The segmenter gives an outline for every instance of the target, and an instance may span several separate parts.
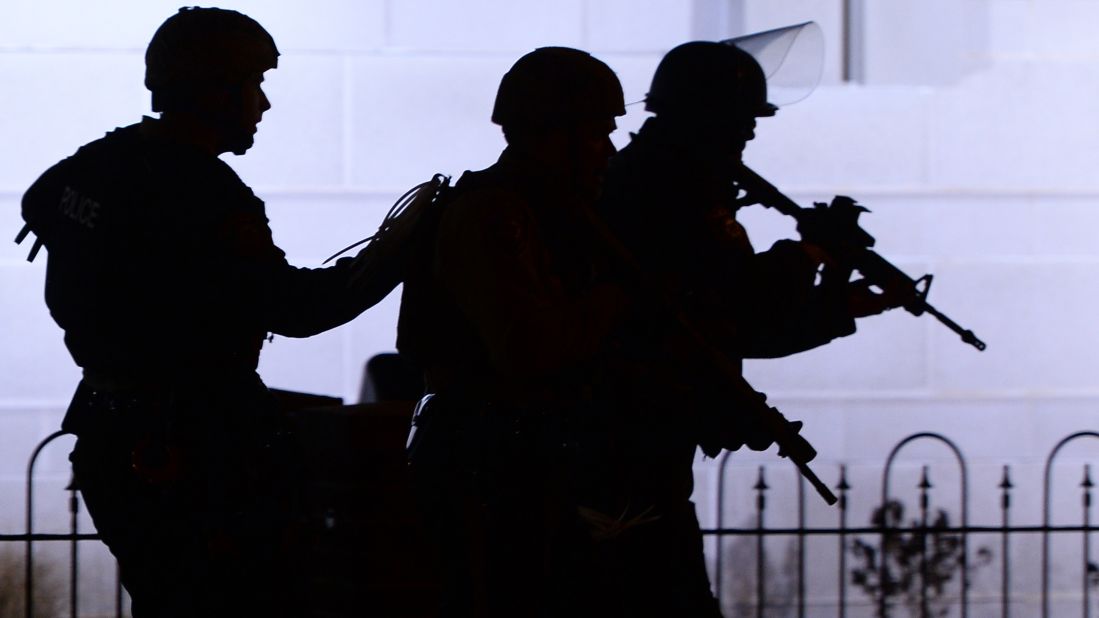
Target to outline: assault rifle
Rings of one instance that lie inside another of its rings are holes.
[[[927,274],[914,280],[887,260],[872,250],[876,240],[858,224],[859,214],[869,211],[847,196],[836,196],[831,204],[815,203],[813,208],[802,208],[766,180],[742,164],[737,175],[736,184],[745,194],[737,200],[739,206],[759,204],[796,219],[798,231],[804,241],[819,246],[842,267],[858,271],[868,283],[879,288],[887,295],[901,300],[900,306],[913,315],[930,314],[961,337],[962,341],[974,346],[980,352],[987,347],[972,331],[963,328],[926,301],[933,275]]]
[[[660,309],[659,314],[669,317],[688,345],[692,355],[698,358],[709,373],[709,377],[722,385],[733,400],[736,410],[723,410],[708,412],[719,415],[728,414],[743,414],[747,420],[759,427],[779,448],[779,455],[790,459],[804,477],[830,506],[838,500],[828,487],[809,467],[808,463],[817,456],[817,451],[799,432],[802,423],[788,421],[777,409],[767,404],[765,395],[754,390],[741,374],[739,366],[709,341],[684,312],[647,277],[630,252],[596,213],[581,208],[581,214],[598,240],[609,253],[611,258],[623,269],[648,302],[653,303]],[[720,435],[708,436],[702,450],[712,457],[722,448]],[[717,417],[718,425],[724,419]]]

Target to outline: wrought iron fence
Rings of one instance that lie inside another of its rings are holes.
[[[36,533],[34,526],[34,472],[39,456],[48,445],[67,433],[62,431],[58,431],[44,438],[34,449],[28,463],[26,474],[25,497],[25,532],[21,534],[0,534],[0,542],[21,542],[25,544],[24,563],[24,587],[23,592],[24,614],[26,618],[35,618],[34,548],[35,542],[68,542],[70,546],[69,551],[69,614],[74,618],[78,615],[79,543],[83,541],[97,541],[100,537],[93,533],[81,533],[79,529],[79,507],[80,501],[77,489],[71,485],[65,490],[69,492],[68,504],[69,508],[69,531],[65,533]],[[123,618],[123,592],[120,579],[116,568],[115,585],[115,618]]]
[[[1082,537],[1080,613],[1086,618],[1092,615],[1090,587],[1099,585],[1099,567],[1091,560],[1090,535],[1095,529],[1090,518],[1093,485],[1089,463],[1083,463],[1083,479],[1080,483],[1082,514],[1080,525],[1052,525],[1051,491],[1053,463],[1063,448],[1071,442],[1099,436],[1095,431],[1081,431],[1062,438],[1044,459],[1041,525],[1011,525],[1013,486],[1009,466],[1005,465],[999,485],[1000,525],[971,525],[969,509],[970,490],[966,459],[958,446],[944,435],[928,432],[913,434],[898,442],[889,453],[882,472],[880,501],[874,514],[880,517],[869,526],[850,526],[848,519],[850,486],[845,465],[838,465],[836,527],[807,527],[804,481],[798,478],[796,504],[797,526],[784,528],[766,526],[768,486],[762,465],[758,469],[755,491],[754,527],[726,527],[726,494],[729,453],[725,453],[718,464],[717,526],[702,531],[718,538],[714,582],[719,601],[726,593],[725,540],[730,537],[755,537],[755,597],[748,600],[752,616],[772,616],[771,609],[792,605],[792,613],[800,618],[807,616],[806,574],[806,538],[813,536],[833,537],[837,540],[836,589],[834,608],[828,615],[847,616],[851,603],[849,588],[854,579],[847,560],[852,548],[848,541],[859,535],[878,537],[878,546],[869,548],[876,562],[875,616],[889,616],[898,599],[898,576],[890,572],[886,559],[889,551],[896,551],[898,536],[907,535],[916,554],[914,565],[909,563],[919,587],[912,596],[916,604],[911,613],[923,617],[937,615],[929,606],[935,581],[929,570],[934,539],[949,538],[957,559],[953,571],[958,575],[957,595],[946,599],[964,618],[970,615],[970,569],[972,558],[969,539],[972,534],[997,534],[1000,538],[1001,565],[999,598],[1000,616],[1011,617],[1013,578],[1010,555],[1012,537],[1039,533],[1042,540],[1041,564],[1040,611],[1043,618],[1064,614],[1051,612],[1050,539],[1053,534],[1079,533]],[[938,441],[948,447],[955,459],[960,473],[959,525],[931,521],[930,494],[932,487],[925,464],[919,483],[919,516],[912,526],[904,527],[902,521],[889,522],[885,514],[892,504],[891,481],[896,456],[905,446],[920,440]],[[766,538],[786,536],[795,539],[795,581],[793,602],[771,603],[767,597]]]
[[[1080,525],[1053,525],[1051,500],[1052,472],[1055,459],[1070,442],[1099,437],[1099,431],[1081,431],[1062,438],[1047,455],[1044,466],[1041,525],[1011,525],[1013,485],[1009,466],[1004,465],[999,489],[1000,525],[971,525],[969,509],[970,489],[966,458],[955,443],[941,434],[926,432],[912,434],[896,444],[887,457],[882,474],[880,501],[875,512],[881,516],[869,526],[849,525],[849,484],[846,465],[838,465],[836,489],[839,500],[835,513],[837,526],[807,526],[804,482],[797,480],[796,527],[767,527],[766,520],[769,486],[765,479],[765,467],[759,466],[753,490],[755,494],[754,527],[726,527],[726,490],[730,456],[727,452],[718,462],[716,527],[704,529],[702,534],[716,538],[717,545],[714,583],[719,600],[724,596],[728,577],[724,549],[728,538],[755,538],[755,590],[747,612],[759,617],[772,616],[775,604],[767,597],[766,538],[789,537],[795,538],[793,599],[781,599],[781,605],[800,618],[823,615],[819,609],[807,614],[806,571],[809,559],[805,540],[810,537],[833,537],[838,551],[835,602],[827,614],[845,618],[852,605],[850,586],[855,580],[849,568],[852,538],[876,536],[878,546],[862,545],[877,558],[873,575],[864,567],[860,583],[866,590],[866,579],[876,577],[873,611],[879,616],[888,616],[897,601],[899,581],[886,562],[887,555],[901,546],[918,555],[907,585],[918,579],[919,592],[909,592],[910,611],[922,617],[935,615],[930,603],[942,589],[941,574],[932,576],[934,552],[944,550],[931,541],[946,539],[954,560],[949,568],[958,575],[957,594],[947,599],[964,618],[970,614],[970,534],[999,534],[1001,556],[999,614],[1006,618],[1011,616],[1013,574],[1009,557],[1014,536],[1040,534],[1042,538],[1040,604],[1042,618],[1051,617],[1050,540],[1053,534],[1079,533],[1082,537],[1080,613],[1086,618],[1092,615],[1090,587],[1099,584],[1099,567],[1091,562],[1090,535],[1095,529],[1090,518],[1092,486],[1089,463],[1084,463],[1081,490],[1082,516]],[[944,444],[954,456],[960,473],[959,525],[931,520],[930,481],[926,464],[919,481],[919,519],[905,528],[902,517],[890,522],[892,468],[900,451],[909,444],[926,439]],[[78,615],[79,542],[99,540],[98,535],[78,530],[79,497],[76,488],[68,487],[70,526],[68,533],[39,533],[34,528],[34,468],[42,449],[64,434],[56,431],[37,445],[27,466],[25,532],[21,534],[0,534],[0,542],[23,542],[25,549],[24,601],[26,618],[34,618],[34,544],[40,542],[66,542],[70,544],[69,611],[74,618]],[[123,615],[123,591],[116,571],[114,613],[119,618]]]

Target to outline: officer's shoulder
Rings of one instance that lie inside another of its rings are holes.
[[[111,168],[116,165],[118,159],[125,157],[137,148],[136,125],[132,125],[128,127],[117,128],[96,139],[81,146],[71,155],[59,162],[55,167],[81,167],[94,166]]]
[[[454,188],[451,199],[447,206],[447,211],[461,216],[474,218],[519,216],[529,210],[527,199],[521,191],[505,178],[491,169],[477,172],[467,172],[463,174]]]
[[[468,224],[490,224],[501,221],[525,219],[529,218],[529,205],[521,193],[505,186],[480,186],[460,193],[447,205],[444,217]]]
[[[494,183],[465,186],[446,206],[440,226],[443,237],[464,238],[470,242],[487,242],[494,243],[496,238],[517,238],[526,236],[524,230],[533,225],[533,217],[529,206],[521,193],[505,185]]]
[[[42,173],[25,194],[24,201],[31,202],[44,195],[53,200],[53,194],[59,191],[62,186],[78,184],[85,190],[94,189],[94,192],[101,193],[105,187],[109,187],[120,174],[125,174],[130,168],[129,162],[132,158],[133,144],[131,126],[113,130],[102,137],[80,146],[74,153],[56,163]]]

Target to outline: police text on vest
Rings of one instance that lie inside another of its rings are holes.
[[[94,229],[97,218],[99,214],[100,204],[96,201],[90,198],[82,196],[70,187],[65,186],[59,205],[59,211],[72,220],[90,229]]]

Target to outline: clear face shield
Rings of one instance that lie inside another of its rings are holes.
[[[769,102],[779,107],[797,102],[807,97],[819,84],[823,72],[824,52],[824,37],[821,29],[814,21],[803,23],[728,39],[720,42],[735,46],[753,56],[763,70],[767,83]]]

